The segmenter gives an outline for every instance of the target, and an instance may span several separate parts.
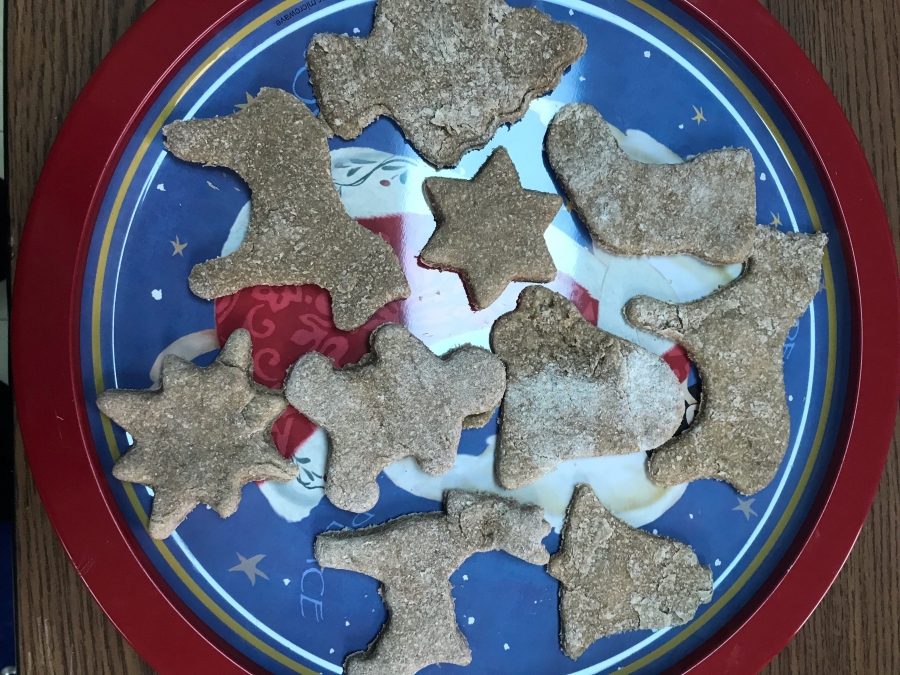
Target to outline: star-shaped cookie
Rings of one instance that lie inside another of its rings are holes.
[[[199,503],[208,504],[224,518],[233,514],[239,505],[242,486],[251,481],[271,480],[285,482],[297,478],[298,467],[278,454],[270,434],[271,426],[287,406],[282,394],[255,384],[252,379],[251,337],[242,328],[231,335],[213,364],[204,369],[173,355],[165,356],[161,372],[161,389],[156,391],[108,390],[101,393],[97,403],[102,412],[132,435],[136,443],[113,467],[113,475],[120,480],[144,484],[153,488],[154,496],[149,525],[150,536],[159,539],[167,538]]]
[[[440,663],[468,665],[472,657],[466,639],[458,628],[449,576],[474,553],[501,550],[532,564],[543,565],[550,559],[541,541],[551,532],[541,508],[491,494],[454,491],[445,492],[445,513],[420,513],[404,516],[380,525],[353,531],[327,532],[318,536],[315,543],[316,559],[321,566],[356,572],[376,578],[383,584],[380,593],[388,610],[388,622],[366,651],[351,654],[344,663],[346,675],[413,675],[429,665]]]
[[[557,270],[544,239],[544,234],[562,205],[562,200],[558,195],[523,189],[519,175],[506,149],[501,146],[494,151],[472,180],[432,177],[424,182],[423,190],[436,219],[437,229],[420,254],[421,262],[431,267],[459,273],[474,307],[479,310],[486,308],[498,299],[510,282],[519,281],[545,283],[556,278]]]
[[[565,69],[585,54],[586,38],[575,26],[555,21],[535,8],[512,8],[502,0],[378,0],[372,32],[366,39],[330,34],[315,34],[306,53],[310,78],[323,118],[339,137],[349,140],[357,137],[365,127],[382,114],[393,118],[419,153],[437,167],[455,166],[467,150],[485,146],[500,126],[523,118],[532,100],[557,86]]]
[[[225,117],[174,122],[163,129],[168,150],[183,160],[231,168],[246,180],[252,191],[252,214],[246,237],[235,253],[194,266],[189,279],[191,290],[201,298],[213,299],[256,285],[276,286],[314,284],[330,291],[335,326],[343,331],[358,328],[389,301],[408,297],[410,290],[400,264],[391,246],[383,239],[360,225],[348,215],[334,186],[328,140],[332,132],[313,115],[307,106],[289,93],[265,87],[242,111]]]
[[[560,582],[560,637],[564,654],[575,660],[597,639],[622,632],[640,629],[656,630],[684,624],[693,618],[699,605],[711,601],[714,583],[710,569],[701,565],[692,549],[687,545],[631,527],[617,518],[604,507],[588,484],[577,485],[568,508],[559,550],[550,560],[547,571]]]
[[[371,509],[379,498],[377,475],[388,465],[407,456],[415,457],[422,470],[433,476],[441,475],[452,469],[463,427],[484,426],[500,402],[506,383],[504,364],[487,350],[467,345],[439,358],[400,324],[385,324],[371,335],[372,351],[356,364],[335,370],[331,359],[317,353],[306,354],[294,365],[285,387],[289,403],[328,433],[330,447],[326,469],[325,494],[334,505],[345,510],[361,513]]]
[[[686,304],[672,304],[642,296],[629,301],[624,313],[631,324],[681,344],[696,365],[703,383],[700,406],[690,428],[655,451],[649,461],[649,476],[658,485],[671,486],[708,477],[726,481],[743,494],[757,493],[772,481],[784,457],[791,434],[790,417],[785,398],[782,352],[789,333],[819,291],[825,235],[784,234],[766,225],[757,228],[754,249],[740,278],[709,296]]]

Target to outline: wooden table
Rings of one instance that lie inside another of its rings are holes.
[[[111,45],[153,0],[8,0],[9,169],[14,255],[31,194],[54,136],[79,91]],[[808,53],[840,100],[866,151],[885,200],[896,244],[900,227],[900,4],[895,0],[763,0],[768,7]],[[900,672],[900,572],[895,563],[900,557],[900,456],[897,451],[900,426],[895,431],[893,449],[875,506],[857,545],[833,589],[799,635],[766,671],[770,675],[887,675]],[[122,639],[96,605],[70,565],[40,503],[18,438],[16,468],[19,672],[24,675],[68,675],[149,674],[153,672]]]

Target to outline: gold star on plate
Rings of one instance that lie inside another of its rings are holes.
[[[246,93],[246,102],[241,104],[236,104],[235,107],[241,110],[243,110],[255,100],[249,93]]]
[[[501,146],[496,149],[472,179],[428,178],[424,184],[424,191],[437,223],[437,229],[420,254],[420,260],[430,267],[457,272],[461,277],[473,306],[480,310],[492,305],[512,281],[549,282],[556,277],[557,271],[543,236],[562,205],[562,199],[558,195],[523,189],[516,169],[506,149]]]
[[[771,213],[773,220],[769,225],[775,227],[781,226],[782,224],[780,217],[780,214]]]
[[[752,509],[752,505],[756,500],[752,498],[747,500],[738,499],[739,504],[731,510],[735,511],[739,511],[744,514],[747,520],[749,520],[751,515],[758,516],[758,514]]]
[[[173,245],[174,249],[172,256],[179,255],[183,257],[183,252],[186,247],[189,243],[181,243],[179,238],[176,234],[176,239],[169,242]]]
[[[692,120],[697,122],[699,126],[699,124],[705,121],[707,121],[704,115],[702,107],[698,108],[697,106],[692,106],[696,114],[692,119]]]
[[[266,580],[269,580],[268,576],[256,567],[262,559],[266,557],[263,553],[247,559],[239,553],[237,553],[240,563],[234,567],[230,568],[228,572],[241,572],[245,573],[253,586],[255,586],[256,577],[259,576]]]

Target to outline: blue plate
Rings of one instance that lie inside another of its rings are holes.
[[[849,345],[845,267],[828,202],[804,150],[778,107],[740,61],[699,25],[661,0],[550,0],[531,3],[557,20],[575,23],[588,37],[588,53],[567,72],[557,90],[535,101],[522,121],[500,129],[488,147],[466,155],[459,167],[439,175],[471,177],[498,143],[507,147],[527,188],[558,192],[541,152],[546,125],[560,106],[574,101],[590,103],[615,127],[623,149],[640,161],[678,162],[708,150],[740,145],[752,149],[757,166],[758,220],[786,231],[812,232],[818,226],[831,235],[823,289],[787,340],[783,361],[793,433],[783,465],[771,485],[751,498],[742,498],[726,484],[705,480],[663,491],[646,481],[642,454],[568,462],[536,485],[509,494],[543,506],[554,529],[544,543],[555,552],[566,503],[576,483],[589,482],[604,502],[627,522],[690,544],[715,576],[715,596],[687,626],[653,632],[638,631],[599,640],[574,662],[561,653],[558,640],[557,582],[544,571],[500,552],[474,555],[452,577],[458,622],[473,651],[470,667],[433,666],[422,673],[525,674],[661,673],[715,633],[760,587],[792,541],[817,492],[834,443],[845,393]],[[285,88],[316,110],[303,60],[309,40],[318,31],[368,35],[375,3],[371,0],[262,1],[213,38],[169,84],[138,128],[119,163],[99,214],[86,268],[81,325],[83,383],[86,400],[95,401],[98,388],[146,388],[155,384],[161,353],[177,353],[204,365],[213,359],[222,338],[239,325],[252,329],[258,380],[276,386],[293,359],[313,347],[346,363],[365,349],[365,331],[350,336],[327,329],[327,303],[315,289],[251,289],[212,304],[192,296],[186,283],[192,265],[234,250],[244,235],[249,214],[249,190],[233,172],[183,163],[165,152],[160,125],[178,119],[232,114],[263,86]],[[464,433],[455,469],[441,478],[427,477],[409,459],[394,465],[379,478],[382,497],[371,513],[356,515],[336,509],[322,495],[326,439],[294,412],[275,425],[279,449],[302,468],[296,483],[245,486],[240,510],[226,521],[201,505],[165,542],[151,540],[144,529],[153,494],[143,486],[120,483],[108,473],[131,439],[119,428],[104,428],[97,408],[88,404],[95,446],[122,512],[148,556],[178,596],[227,642],[272,673],[339,672],[347,654],[366,649],[387,617],[373,578],[318,567],[312,553],[313,538],[323,530],[376,524],[406,513],[437,510],[441,492],[449,486],[497,491],[491,471],[497,422]],[[415,257],[435,227],[421,194],[421,180],[437,173],[415,154],[392,121],[380,118],[352,142],[331,141],[333,176],[349,213],[393,243],[408,274],[413,296],[378,315],[403,322],[438,354],[465,342],[485,345],[492,321],[513,307],[523,284],[513,284],[491,309],[472,313],[457,275],[419,268]],[[593,322],[664,356],[683,381],[687,420],[691,419],[701,386],[679,348],[630,328],[620,317],[623,303],[639,293],[679,302],[697,298],[736,277],[740,267],[714,268],[687,257],[626,259],[595,250],[578,218],[564,208],[545,237],[561,274],[549,286],[569,296]]]

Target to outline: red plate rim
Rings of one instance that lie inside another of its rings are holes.
[[[49,154],[35,192],[21,242],[12,307],[12,358],[19,423],[34,478],[48,515],[78,573],[117,628],[154,669],[165,674],[214,672],[226,675],[265,672],[215,634],[171,590],[147,558],[120,513],[93,448],[81,386],[79,330],[83,273],[89,242],[105,189],[132,133],[165,85],[207,40],[258,0],[157,0],[108,54],[73,106]],[[762,81],[787,115],[815,163],[839,228],[848,273],[853,324],[850,375],[842,425],[828,477],[801,531],[768,582],[728,624],[669,672],[696,675],[746,674],[758,672],[792,638],[827,592],[852,549],[875,495],[890,446],[900,388],[900,286],[888,221],[869,165],[851,127],[830,90],[798,45],[756,0],[670,0],[722,39]]]

